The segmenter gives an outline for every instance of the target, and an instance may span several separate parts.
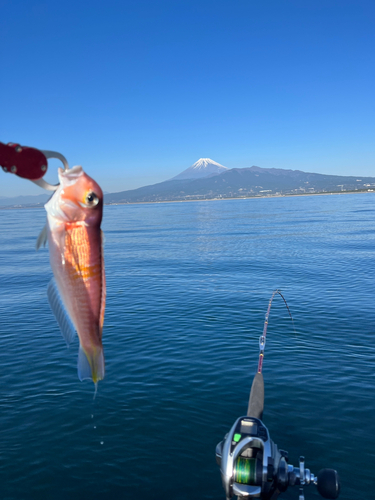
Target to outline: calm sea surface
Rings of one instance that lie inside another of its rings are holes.
[[[215,458],[215,447],[237,418],[246,413],[249,391],[257,365],[258,344],[270,295],[275,288],[281,288],[293,315],[296,333],[280,296],[275,298],[271,312],[264,365],[266,399],[264,419],[274,441],[289,452],[290,463],[297,465],[299,455],[306,456],[306,464],[315,474],[323,467],[337,468],[342,478],[342,500],[365,500],[375,498],[375,194],[368,194],[115,206],[105,207],[103,223],[107,280],[107,305],[104,332],[107,377],[100,384],[95,402],[93,383],[78,381],[76,368],[78,340],[68,350],[47,303],[46,288],[51,276],[47,248],[35,253],[35,241],[45,222],[45,210],[0,210],[0,500],[192,499],[225,499]],[[306,499],[319,498],[314,486],[305,487]],[[298,499],[298,489],[292,488],[280,498]]]

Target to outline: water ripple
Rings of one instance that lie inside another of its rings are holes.
[[[375,220],[373,195],[358,195],[123,206],[106,207],[104,222],[108,293],[104,335],[107,374],[94,401],[94,385],[79,382],[76,373],[78,341],[67,349],[46,302],[46,286],[51,276],[47,250],[35,251],[35,240],[46,219],[43,210],[0,211],[2,241],[0,257],[0,362],[3,370],[0,397],[2,456],[0,467],[3,499],[16,500],[28,498],[83,499],[146,497],[153,499],[224,499],[213,450],[237,417],[246,412],[251,380],[257,366],[258,342],[271,292],[280,286],[291,309],[296,332],[282,300],[276,296],[270,316],[264,370],[266,389],[265,422],[279,447],[289,450],[292,464],[303,454],[314,473],[323,467],[337,467],[344,482],[340,499],[370,498],[375,442],[373,411],[375,345],[373,296]],[[284,495],[295,499],[296,491]]]

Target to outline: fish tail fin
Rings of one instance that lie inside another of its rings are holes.
[[[90,354],[85,352],[80,344],[78,360],[78,376],[81,381],[87,379],[91,379],[96,385],[98,381],[103,379],[105,374],[105,367],[103,349],[102,347],[95,348],[95,350]]]

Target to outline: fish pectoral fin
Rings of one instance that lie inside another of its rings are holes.
[[[65,308],[59,293],[55,280],[52,278],[47,288],[47,295],[50,307],[56,319],[59,326],[61,332],[68,346],[74,340],[76,332],[73,324]]]
[[[45,247],[48,240],[48,233],[47,224],[45,224],[37,239],[36,246],[36,247],[37,252],[41,246]]]
[[[100,380],[104,379],[104,374],[105,370],[104,365],[104,357],[102,348],[97,348],[94,352],[94,354],[89,357],[84,350],[80,344],[78,358],[78,376],[81,381],[88,379],[93,380],[95,384]]]

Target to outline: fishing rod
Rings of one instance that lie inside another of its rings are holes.
[[[265,316],[265,320],[264,324],[263,333],[260,338],[259,341],[260,350],[258,366],[258,373],[262,373],[262,369],[263,363],[266,338],[268,324],[269,316],[273,300],[276,294],[279,294],[282,298],[285,304],[293,324],[294,329],[294,324],[292,316],[290,310],[286,301],[284,297],[280,291],[277,288],[272,294],[269,302],[267,311]]]
[[[275,290],[269,302],[262,335],[259,340],[260,351],[257,371],[254,377],[250,393],[247,414],[237,419],[230,430],[216,448],[216,461],[220,468],[222,481],[226,496],[226,500],[230,500],[234,495],[240,500],[255,499],[274,500],[290,486],[300,486],[299,500],[305,500],[303,487],[314,483],[319,493],[324,499],[337,499],[340,492],[340,483],[337,471],[330,469],[322,469],[316,476],[305,467],[305,458],[300,455],[299,466],[295,467],[288,463],[288,452],[280,449],[271,439],[267,428],[262,421],[264,408],[264,381],[262,371],[268,322],[273,298],[278,294],[282,297],[292,320],[290,311],[285,299],[279,290]]]

